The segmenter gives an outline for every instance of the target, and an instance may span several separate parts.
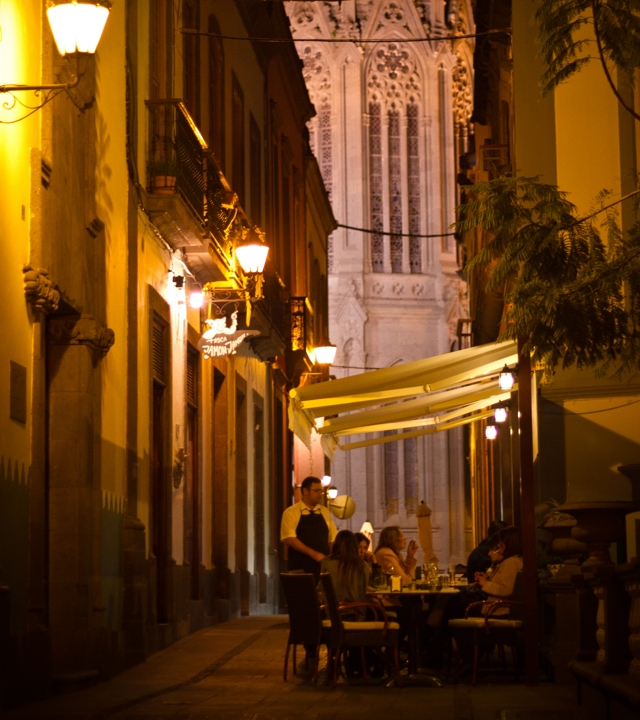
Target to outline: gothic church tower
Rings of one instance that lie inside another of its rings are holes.
[[[287,9],[308,89],[317,112],[308,129],[338,223],[362,230],[339,227],[329,241],[329,283],[330,337],[338,349],[332,372],[341,377],[457,350],[457,320],[467,316],[464,284],[459,280],[456,242],[449,234],[456,203],[456,172],[458,156],[466,151],[472,103],[472,43],[468,40],[425,40],[429,37],[473,33],[473,18],[468,0],[362,0],[287,2]],[[433,511],[434,550],[442,563],[465,561],[471,531],[464,483],[462,430],[457,430],[345,452],[338,451],[331,471],[339,491],[353,495],[358,509],[348,526],[356,532],[367,519],[378,533],[384,525],[396,524],[415,537],[417,503],[424,499]]]

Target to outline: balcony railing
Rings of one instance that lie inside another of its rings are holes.
[[[153,183],[156,176],[175,176],[175,189],[201,224],[216,240],[223,250],[226,246],[229,229],[236,219],[245,215],[237,203],[237,197],[232,190],[216,160],[183,103],[178,99],[147,101],[149,112],[150,143],[147,173],[150,192],[158,192]]]
[[[510,149],[508,144],[485,144],[480,147],[482,164],[482,169],[494,178],[502,168],[510,164]]]

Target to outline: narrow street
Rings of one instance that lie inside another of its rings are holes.
[[[26,706],[5,715],[7,719],[101,720],[171,718],[178,720],[283,720],[298,718],[313,720],[406,720],[416,718],[447,720],[581,720],[572,695],[568,689],[546,685],[532,689],[519,684],[469,686],[448,684],[443,688],[402,688],[339,684],[336,690],[325,687],[321,679],[316,687],[310,681],[291,676],[285,684],[282,679],[282,665],[287,635],[286,616],[267,616],[242,619],[204,629],[152,656],[144,663],[92,688]]]

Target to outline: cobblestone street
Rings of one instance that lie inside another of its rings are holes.
[[[580,720],[571,691],[548,685],[533,689],[514,684],[469,686],[448,684],[443,688],[403,688],[339,684],[336,690],[325,687],[321,680],[318,685],[291,675],[286,683],[282,681],[282,666],[287,634],[286,618],[282,616],[242,619],[201,630],[151,657],[144,663],[92,688],[23,707],[5,715],[7,719],[54,720],[145,720],[170,718],[178,720],[286,720],[297,718],[312,720],[406,720],[416,718],[447,720]]]

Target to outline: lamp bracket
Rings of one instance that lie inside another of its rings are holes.
[[[5,100],[2,105],[2,109],[9,111],[19,105],[30,111],[26,115],[11,121],[0,120],[0,124],[14,124],[27,118],[43,107],[59,94],[64,91],[68,93],[70,98],[76,107],[83,111],[86,107],[82,107],[74,93],[69,92],[78,85],[86,70],[81,71],[79,67],[78,54],[75,54],[76,72],[68,82],[36,85],[10,84],[0,85],[0,94],[8,94],[12,100]],[[32,92],[38,97],[43,96],[43,101],[36,105],[29,105],[16,96],[15,92]]]

